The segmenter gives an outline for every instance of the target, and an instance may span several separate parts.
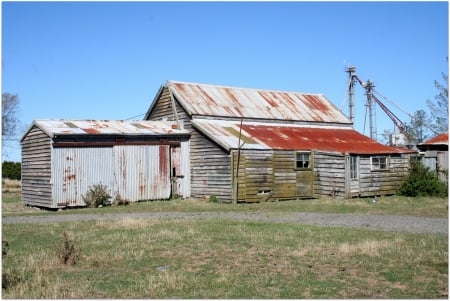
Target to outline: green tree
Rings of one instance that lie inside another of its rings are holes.
[[[407,125],[408,129],[407,128],[408,135],[410,142],[419,143],[423,142],[423,140],[433,135],[427,125],[429,118],[427,114],[424,110],[420,109],[414,113],[409,124]]]
[[[20,180],[21,178],[21,163],[19,162],[4,161],[3,163],[2,161],[2,177],[11,179]]]
[[[435,87],[439,90],[439,94],[435,95],[435,102],[431,100],[427,100],[427,104],[430,111],[429,125],[432,130],[437,134],[443,133],[448,131],[448,118],[449,114],[448,105],[448,74],[442,73],[443,84],[435,80]]]

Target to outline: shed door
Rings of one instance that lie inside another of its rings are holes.
[[[115,180],[115,192],[120,194],[121,197],[132,201],[145,200],[169,199],[171,195],[170,164],[169,145],[141,146],[127,146],[114,146],[115,164],[114,176]]]
[[[295,160],[296,182],[296,197],[313,197],[314,178],[313,165],[313,157],[311,152],[295,152]]]
[[[351,193],[358,193],[359,191],[360,186],[359,179],[359,157],[354,155],[353,155],[349,157],[350,179],[350,189]]]

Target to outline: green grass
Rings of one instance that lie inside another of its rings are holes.
[[[307,226],[284,223],[240,222],[221,220],[145,220],[123,218],[111,221],[71,222],[47,224],[4,224],[2,236],[9,242],[8,254],[2,260],[2,272],[14,281],[3,292],[3,298],[49,299],[76,298],[178,298],[247,298],[326,298],[444,298],[448,290],[448,237],[440,235],[423,235],[341,228]],[[80,254],[79,262],[72,266],[64,265],[58,260],[57,251],[62,244],[64,230]]]
[[[3,193],[2,216],[27,215],[58,214],[91,213],[155,212],[166,211],[199,212],[211,211],[258,212],[313,212],[336,213],[358,213],[381,214],[404,215],[436,217],[448,217],[448,199],[433,197],[404,197],[400,196],[378,197],[375,203],[372,202],[373,198],[339,199],[326,198],[307,200],[298,200],[274,202],[247,204],[225,204],[196,200],[182,200],[178,199],[167,201],[150,201],[137,203],[126,206],[95,208],[75,209],[65,210],[57,213],[33,209],[24,206],[20,199],[20,194]]]

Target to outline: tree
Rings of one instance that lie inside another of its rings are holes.
[[[448,131],[448,113],[449,115],[448,106],[448,75],[442,72],[442,77],[444,81],[443,85],[435,79],[435,87],[439,90],[439,94],[435,96],[436,103],[431,100],[427,100],[427,104],[430,110],[430,114],[429,125],[433,130],[437,134],[443,133]]]
[[[426,112],[424,110],[420,109],[414,113],[409,124],[407,125],[408,129],[407,129],[410,142],[417,143],[421,143],[424,139],[428,138],[433,135],[430,131],[430,130],[427,125],[427,121],[428,117]]]
[[[2,93],[2,149],[4,150],[6,144],[12,141],[17,139],[17,137],[20,125],[19,120],[17,116],[19,108],[19,99],[17,94],[14,95],[9,93]]]

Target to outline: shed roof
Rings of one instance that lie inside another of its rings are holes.
[[[419,144],[422,145],[448,145],[448,132],[441,134],[425,141],[422,143]]]
[[[378,154],[411,153],[416,152],[408,149],[392,147],[381,144],[364,135],[361,134],[349,127],[323,126],[310,126],[281,123],[243,122],[241,134],[241,149],[269,149],[292,150],[314,150],[332,152],[359,154]],[[199,119],[194,119],[193,125],[208,136],[217,143],[227,150],[233,149],[237,149],[239,141],[240,125],[240,121]]]
[[[52,138],[56,136],[71,135],[129,135],[144,136],[189,135],[190,131],[177,129],[172,127],[173,122],[153,121],[146,121],[102,120],[75,120],[53,119],[43,119],[41,120],[34,120],[24,135],[21,140],[23,140],[29,131],[35,126],[39,128]]]
[[[317,94],[293,92],[285,92],[233,87],[202,84],[172,81],[167,81],[166,86],[172,94],[180,103],[183,108],[191,115],[230,117],[296,121],[347,124],[351,124],[351,122],[337,107],[322,94]],[[148,110],[151,111],[152,107]]]

